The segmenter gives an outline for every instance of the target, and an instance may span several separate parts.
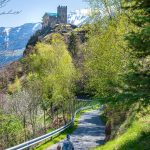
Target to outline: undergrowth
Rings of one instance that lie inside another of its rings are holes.
[[[146,117],[139,119],[139,121],[134,121],[131,126],[127,129],[125,133],[117,137],[116,139],[112,140],[104,145],[96,148],[95,150],[149,150],[150,148],[150,116],[146,116]]]
[[[110,141],[101,146],[98,147],[94,150],[150,150],[150,106],[148,105],[146,106],[139,102],[136,102],[129,105],[129,103],[122,105],[122,103],[119,103],[107,106],[107,111],[102,114],[102,118],[104,118],[104,121],[111,119],[113,123],[113,133],[115,133]],[[111,112],[110,114],[107,112]]]

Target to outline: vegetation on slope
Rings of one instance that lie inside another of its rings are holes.
[[[73,31],[69,29],[69,33],[63,33],[59,34],[59,28],[56,28],[56,33],[45,35],[41,38],[41,42],[37,43],[38,37],[30,41],[36,47],[32,47],[26,58],[24,62],[26,74],[23,79],[16,76],[13,84],[9,84],[9,91],[10,95],[2,95],[0,111],[0,128],[0,148],[5,148],[42,134],[54,125],[58,127],[67,122],[70,118],[69,114],[73,113],[74,109],[76,108],[74,99],[75,93],[78,96],[89,95],[94,97],[104,104],[104,117],[113,125],[111,139],[113,140],[98,149],[135,149],[142,148],[146,149],[149,148],[148,142],[149,138],[149,116],[150,112],[149,108],[150,100],[150,28],[150,6],[148,0],[135,0],[131,1],[113,0],[86,0],[90,5],[93,11],[91,24],[80,28]],[[9,132],[15,126],[18,132]],[[13,135],[14,141],[11,140]],[[42,129],[42,133],[38,132]],[[89,30],[84,32],[84,29]],[[144,116],[146,121],[144,121]]]
[[[142,118],[138,121],[134,121],[131,126],[127,129],[125,133],[117,137],[113,140],[107,143],[103,146],[96,148],[96,150],[131,150],[129,149],[136,150],[149,150],[150,146],[150,124],[149,126],[150,116]]]
[[[148,149],[149,145],[148,143],[150,131],[149,129],[150,125],[148,120],[150,113],[149,107],[150,99],[150,89],[149,85],[150,81],[150,69],[149,65],[150,59],[150,48],[148,43],[150,43],[149,32],[149,26],[150,28],[149,19],[149,10],[150,6],[147,0],[143,0],[141,1],[137,0],[125,2],[122,1],[88,0],[95,13],[94,16],[96,19],[99,15],[103,18],[96,22],[92,29],[93,34],[90,34],[86,50],[87,51],[85,63],[85,67],[87,71],[88,81],[86,85],[88,91],[93,93],[94,96],[100,99],[101,102],[104,103],[105,108],[104,115],[108,122],[111,122],[112,128],[112,133],[111,138],[113,140],[105,144],[106,145],[98,148],[99,149],[121,149]],[[101,12],[97,11],[103,7],[108,14],[109,15],[105,17],[101,16]],[[147,118],[145,124],[141,121],[143,117]],[[136,117],[140,113],[140,117]],[[115,13],[115,15],[111,14]]]
[[[66,123],[70,120],[71,115],[74,111],[77,104],[79,104],[75,102],[73,91],[74,91],[74,84],[76,71],[70,55],[68,51],[67,52],[67,47],[62,36],[59,34],[51,34],[51,41],[45,42],[37,43],[34,48],[34,52],[24,59],[24,63],[26,64],[26,77],[21,81],[16,76],[14,83],[9,85],[9,91],[10,95],[4,95],[1,97],[2,103],[0,110],[1,127],[0,134],[0,143],[2,149],[6,148],[27,140],[38,136],[44,133],[51,128],[57,128]],[[9,130],[16,127],[17,132],[13,132],[14,136],[13,135],[14,140],[12,142],[12,132],[9,132]],[[15,120],[12,123],[12,118]]]

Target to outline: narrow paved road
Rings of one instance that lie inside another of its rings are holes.
[[[75,149],[76,150],[87,150],[95,147],[99,145],[103,144],[105,136],[104,131],[105,126],[104,125],[100,119],[99,115],[99,111],[97,110],[93,110],[89,112],[83,114],[79,120],[79,123],[77,128],[73,133],[71,136],[71,141],[73,142]],[[46,150],[55,150],[58,148],[56,148],[58,144],[62,145],[63,140],[61,142],[49,148]]]

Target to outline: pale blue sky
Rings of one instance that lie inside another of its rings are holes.
[[[15,10],[19,10],[23,11],[19,14],[17,15],[1,15],[0,18],[0,27],[5,26],[3,27],[8,27],[17,26],[21,25],[25,23],[40,22],[42,17],[45,12],[56,12],[57,10],[57,6],[60,5],[64,5],[68,6],[68,12],[71,11],[78,9],[87,8],[88,6],[88,4],[82,1],[85,1],[83,0],[11,0],[7,5],[7,6],[0,10],[1,13],[4,9],[6,11],[11,9]]]

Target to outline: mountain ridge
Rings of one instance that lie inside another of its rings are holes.
[[[0,66],[7,64],[16,60],[17,60],[22,57],[24,49],[25,49],[27,43],[30,38],[37,30],[41,29],[42,26],[40,22],[36,23],[26,23],[17,27],[0,27]],[[68,13],[68,24],[72,24],[78,26],[82,26],[80,25],[85,24],[86,20],[88,19],[89,11],[88,9],[79,9],[81,10],[70,11],[72,12]]]

